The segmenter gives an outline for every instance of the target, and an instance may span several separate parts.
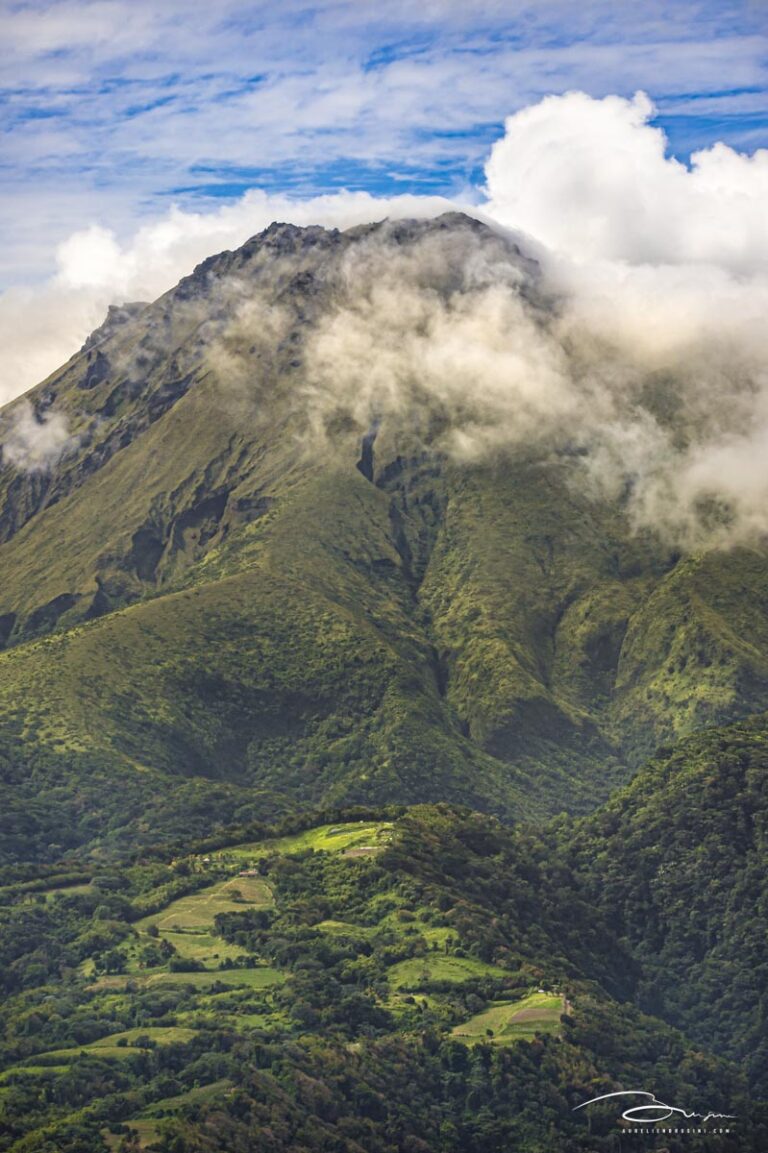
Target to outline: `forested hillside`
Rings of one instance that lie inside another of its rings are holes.
[[[740,1070],[635,1006],[649,968],[611,919],[590,903],[553,843],[464,810],[425,806],[398,812],[339,813],[326,825],[279,829],[253,840],[205,846],[183,857],[99,869],[89,877],[46,878],[5,889],[2,929],[4,1000],[1,1099],[5,1120],[3,1148],[19,1153],[147,1148],[173,1153],[213,1149],[494,1151],[509,1148],[541,1153],[646,1148],[648,1136],[632,1137],[610,1101],[580,1113],[576,1107],[602,1094],[652,1085],[661,1100],[692,1110],[733,1114],[728,1133],[667,1138],[669,1150],[761,1150],[767,1134]],[[717,1037],[702,1003],[701,1029]]]

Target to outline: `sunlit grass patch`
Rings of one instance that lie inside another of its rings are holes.
[[[42,1068],[50,1067],[58,1062],[75,1060],[82,1054],[108,1059],[129,1057],[142,1048],[184,1043],[192,1039],[197,1031],[188,1027],[174,1026],[170,1027],[138,1027],[105,1036],[87,1044],[49,1051],[35,1056]],[[146,1047],[140,1043],[145,1039],[150,1043]]]
[[[171,902],[166,908],[156,914],[144,918],[135,923],[138,930],[146,930],[150,924],[155,924],[159,930],[171,931],[183,929],[197,929],[204,930],[212,928],[216,915],[223,913],[240,912],[249,907],[269,907],[272,903],[272,895],[268,883],[261,877],[237,876]]]
[[[217,984],[230,988],[244,987],[258,989],[266,988],[282,982],[285,978],[284,974],[269,966],[259,966],[253,969],[243,968],[224,970],[209,970],[198,972],[162,972],[148,976],[144,980],[147,985],[168,984],[179,984],[190,985],[196,988],[204,988]]]
[[[209,854],[214,863],[246,863],[272,853],[291,854],[307,851],[344,852],[353,849],[365,848],[373,852],[385,846],[391,834],[392,822],[376,822],[357,821],[323,825],[282,837],[230,847],[217,853]]]
[[[560,1029],[560,1018],[565,1008],[564,997],[560,994],[535,992],[521,1000],[499,1002],[454,1028],[451,1035],[470,1044],[484,1041],[499,1044],[511,1043],[518,1040],[529,1040],[539,1033],[557,1034]]]
[[[157,1119],[139,1118],[126,1122],[127,1127],[136,1135],[137,1144],[131,1147],[142,1150],[146,1148],[157,1140],[158,1136]],[[114,1134],[104,1129],[102,1136],[106,1144],[111,1151],[116,1151],[123,1147],[124,1134]]]
[[[509,977],[510,973],[500,968],[469,957],[465,958],[435,953],[428,953],[421,957],[411,958],[397,963],[388,969],[388,978],[393,988],[400,989],[418,989],[432,982],[449,982],[459,984],[476,978],[489,977]]]

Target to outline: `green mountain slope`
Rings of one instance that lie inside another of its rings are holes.
[[[1,808],[11,829],[24,819],[24,837],[6,839],[6,857],[49,857],[75,845],[130,848],[187,829],[198,835],[225,821],[272,817],[297,804],[450,800],[511,817],[595,808],[658,745],[768,705],[768,642],[764,602],[768,562],[763,549],[680,558],[651,536],[632,532],[622,505],[599,500],[573,482],[579,462],[572,452],[519,448],[467,462],[448,454],[439,434],[448,418],[437,403],[370,415],[348,398],[317,410],[321,384],[310,352],[316,335],[349,299],[349,268],[366,253],[427,256],[428,292],[438,299],[471,292],[479,253],[494,275],[513,280],[533,323],[545,325],[554,304],[542,298],[535,269],[510,242],[463,216],[375,226],[340,233],[275,225],[237,251],[214,257],[154,304],[116,311],[70,363],[2,414],[8,428],[29,403],[39,422],[66,418],[70,441],[61,455],[32,470],[7,457],[0,475],[0,722]]]
[[[13,1153],[149,1148],[171,1153],[211,1150],[420,1150],[424,1153],[574,1153],[646,1148],[650,1135],[634,1136],[614,1103],[576,1108],[602,1094],[645,1088],[678,1107],[732,1114],[727,1128],[709,1121],[704,1137],[657,1135],[667,1149],[758,1153],[766,1134],[739,1070],[631,1003],[643,969],[616,937],[609,920],[579,894],[551,839],[545,852],[530,834],[505,828],[489,817],[445,806],[416,806],[406,812],[341,812],[321,827],[299,823],[191,847],[185,856],[101,867],[80,878],[41,875],[0,893],[0,979],[4,993],[0,1017],[0,1148]]]
[[[767,846],[768,719],[763,715],[740,724],[697,735],[643,769],[628,789],[615,796],[601,811],[565,833],[567,866],[578,879],[580,894],[606,918],[643,969],[636,996],[642,1007],[683,1028],[690,1037],[741,1062],[763,1095],[768,1085],[768,967],[765,944],[768,928]]]

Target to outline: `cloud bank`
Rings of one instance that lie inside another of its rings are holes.
[[[642,93],[630,101],[611,96],[599,102],[577,92],[565,97],[547,99],[507,120],[505,137],[495,145],[487,166],[488,214],[500,223],[525,230],[541,241],[549,283],[565,294],[562,339],[578,347],[594,340],[592,377],[619,372],[621,415],[592,457],[595,474],[628,476],[634,488],[633,513],[639,523],[651,523],[693,545],[704,535],[709,540],[751,539],[768,531],[768,335],[764,321],[768,299],[768,150],[743,155],[720,143],[692,155],[689,168],[667,155],[665,135],[649,122],[654,108]],[[662,405],[675,412],[674,425],[659,419]]]
[[[651,123],[653,109],[648,97],[595,99],[576,92],[543,100],[511,116],[487,163],[485,198],[469,211],[526,238],[520,243],[541,262],[546,290],[558,304],[546,322],[520,294],[513,269],[474,247],[462,253],[420,250],[417,259],[381,260],[374,251],[344,273],[354,290],[317,334],[309,354],[314,380],[306,398],[310,415],[322,424],[330,404],[341,401],[360,423],[426,396],[451,414],[444,446],[464,457],[538,439],[577,444],[583,481],[599,493],[627,499],[629,515],[638,526],[652,526],[686,546],[752,540],[768,531],[768,339],[764,320],[768,299],[768,151],[746,156],[720,143],[694,154],[688,167],[667,154],[664,134]],[[346,192],[302,202],[252,191],[237,204],[207,215],[173,211],[122,246],[103,228],[77,233],[58,249],[58,273],[42,290],[13,290],[0,301],[0,333],[6,348],[0,394],[9,399],[62,362],[101,319],[109,301],[153,298],[213,251],[236,246],[275,219],[343,227],[386,217],[432,216],[452,207],[440,198],[400,197],[387,200]],[[447,267],[454,278],[450,290],[434,290]]]

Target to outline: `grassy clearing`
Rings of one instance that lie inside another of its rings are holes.
[[[70,1065],[67,1063],[65,1064],[38,1065],[32,1064],[16,1065],[0,1073],[0,1086],[4,1086],[14,1078],[21,1074],[32,1076],[56,1076],[68,1072]]]
[[[230,1089],[232,1085],[231,1081],[223,1079],[209,1085],[196,1087],[182,1094],[155,1102],[140,1115],[125,1122],[128,1128],[135,1133],[138,1140],[138,1147],[142,1149],[156,1141],[159,1135],[158,1120],[167,1115],[173,1114],[183,1107],[190,1104],[204,1104]],[[104,1130],[102,1134],[110,1150],[118,1150],[124,1136]]]
[[[159,1135],[156,1120],[142,1118],[125,1122],[136,1135],[138,1142],[137,1149],[144,1149],[155,1142]],[[118,1151],[123,1140],[123,1134],[113,1134],[104,1129],[102,1136],[110,1150]]]
[[[419,932],[427,941],[431,945],[435,943],[442,948],[448,943],[455,944],[459,944],[459,939],[455,930],[449,927],[437,926],[430,926],[419,923],[418,928]]]
[[[138,931],[145,931],[150,924],[155,924],[161,932],[171,932],[185,929],[203,931],[211,929],[216,915],[222,913],[241,912],[248,907],[269,907],[272,903],[272,892],[265,880],[259,877],[243,877],[237,876],[172,902],[161,912],[144,918],[136,923]]]
[[[563,995],[548,993],[534,993],[521,1000],[515,1001],[496,1002],[488,1009],[474,1016],[451,1031],[453,1036],[468,1043],[476,1043],[482,1041],[505,1045],[520,1040],[530,1040],[538,1033],[557,1034],[560,1029],[560,1017],[566,1008]]]
[[[138,1120],[156,1118],[164,1115],[188,1104],[199,1104],[210,1100],[231,1088],[233,1083],[225,1078],[207,1085],[195,1087],[184,1093],[176,1096],[159,1100],[143,1111]],[[133,1127],[136,1123],[131,1121],[127,1123]]]
[[[74,895],[80,895],[92,891],[93,886],[89,883],[76,883],[72,884],[66,884],[50,888],[42,891],[42,895],[49,901],[59,894]]]
[[[365,937],[369,936],[376,931],[376,926],[365,926],[357,925],[351,922],[332,920],[326,920],[318,923],[313,927],[334,936]]]
[[[156,1027],[136,1028],[108,1035],[88,1044],[50,1051],[36,1055],[35,1061],[40,1062],[40,1068],[49,1071],[57,1062],[74,1060],[82,1054],[108,1059],[130,1057],[143,1048],[137,1041],[147,1038],[152,1042],[150,1047],[184,1043],[192,1039],[198,1031],[186,1027],[174,1026],[172,1027]]]
[[[181,984],[190,985],[196,988],[204,988],[215,983],[231,988],[241,988],[263,989],[282,982],[286,978],[279,971],[268,966],[260,966],[253,969],[239,969],[185,973],[163,972],[150,975],[146,980],[147,985],[164,984]]]
[[[270,966],[259,966],[253,969],[208,970],[195,972],[187,972],[154,971],[141,974],[125,974],[100,977],[88,986],[92,991],[111,990],[118,992],[127,992],[129,985],[144,988],[161,984],[180,985],[190,985],[195,988],[206,988],[217,983],[228,988],[246,988],[261,989],[282,982],[286,976]]]
[[[170,1027],[138,1027],[102,1038],[92,1043],[91,1047],[95,1049],[117,1045],[119,1041],[125,1040],[128,1045],[135,1044],[138,1039],[148,1037],[158,1045],[165,1045],[190,1041],[195,1034],[195,1030],[176,1026]]]
[[[443,996],[424,993],[419,993],[414,995],[407,993],[391,993],[388,998],[382,1000],[382,1004],[397,1016],[411,1012],[414,1004],[420,1005],[433,1011],[449,1013],[450,1011],[446,1006],[446,1002]]]
[[[199,961],[210,967],[215,967],[219,961],[226,959],[235,959],[245,955],[247,951],[239,946],[227,943],[223,939],[208,933],[188,932],[184,933],[172,931],[161,934],[174,946],[178,955],[184,958]]]
[[[201,1007],[179,1013],[177,1020],[199,1030],[210,1029],[219,1029],[223,1026],[239,1032],[243,1032],[255,1029],[273,1034],[283,1034],[290,1030],[291,1023],[287,1015],[281,1012],[268,1010],[245,1012]]]
[[[443,981],[459,984],[480,977],[509,977],[509,973],[501,968],[470,958],[462,958],[437,954],[427,954],[422,957],[412,958],[397,963],[388,970],[388,978],[391,986],[396,989],[410,989],[417,990],[432,982]]]
[[[178,956],[186,960],[192,960],[204,964],[208,969],[216,970],[221,962],[227,959],[234,960],[246,955],[247,951],[239,946],[228,943],[210,933],[193,931],[180,932],[179,931],[161,932],[160,937],[168,941],[174,948]],[[142,967],[140,959],[141,950],[149,938],[142,936],[138,941],[129,943],[125,950],[128,960],[127,973],[132,976],[142,976],[147,970]]]
[[[210,855],[211,860],[220,863],[255,863],[259,858],[274,852],[285,854],[299,853],[308,850],[345,853],[350,850],[365,848],[371,852],[377,851],[386,845],[391,835],[392,822],[370,822],[360,821],[324,825],[279,838],[232,847]]]

